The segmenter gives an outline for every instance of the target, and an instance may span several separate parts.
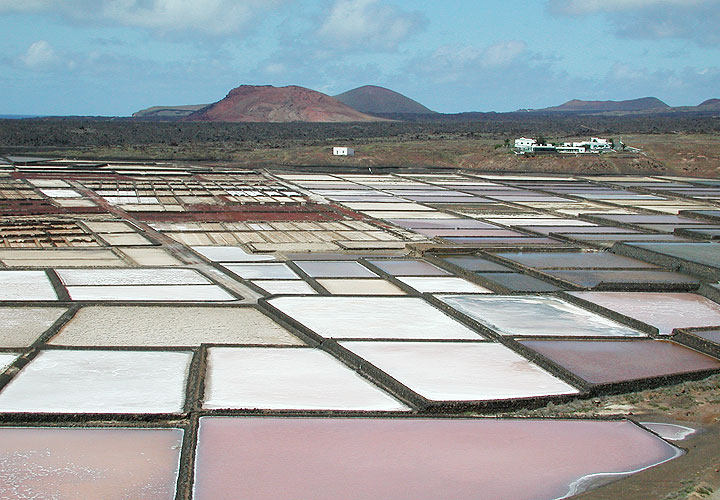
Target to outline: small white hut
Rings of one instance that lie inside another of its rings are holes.
[[[354,156],[355,153],[354,149],[347,147],[333,147],[333,155],[336,156]]]

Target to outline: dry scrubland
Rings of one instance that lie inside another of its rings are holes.
[[[60,119],[0,120],[0,151],[4,153],[101,159],[166,160],[225,163],[254,167],[275,166],[438,167],[478,169],[488,171],[518,171],[584,173],[630,173],[671,174],[716,178],[720,173],[720,119],[711,116],[671,117],[547,116],[510,113],[501,115],[487,114],[476,121],[437,122],[329,123],[254,123],[250,124],[175,122],[153,122],[95,119]],[[559,141],[595,136],[621,138],[628,145],[642,148],[643,154],[615,154],[560,157],[556,156],[516,157],[505,145],[522,135]],[[333,145],[347,145],[355,147],[357,154],[354,158],[333,158],[330,153]]]

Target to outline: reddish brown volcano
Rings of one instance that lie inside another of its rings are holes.
[[[298,86],[281,87],[244,85],[231,90],[225,98],[190,115],[183,120],[190,121],[237,122],[356,122],[383,121],[381,119],[364,114],[355,110],[333,98],[322,93]]]

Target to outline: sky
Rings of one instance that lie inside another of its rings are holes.
[[[402,93],[439,112],[504,111],[557,105],[571,99],[620,100],[654,96],[673,106],[695,105],[720,93],[720,0],[163,0],[0,0],[0,114],[81,115],[125,116],[152,105],[208,104],[222,99],[229,90],[242,84],[299,85],[333,95],[367,84],[380,85]]]

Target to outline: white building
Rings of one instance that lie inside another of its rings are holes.
[[[612,144],[608,140],[600,138],[592,137],[589,141],[577,142],[569,143],[565,143],[564,146],[580,147],[584,147],[587,151],[608,151],[612,149]]]
[[[336,156],[354,156],[355,153],[354,149],[347,147],[333,147],[333,155]]]
[[[518,151],[527,152],[531,152],[533,147],[538,144],[535,139],[522,137],[515,140],[514,144],[514,148]]]
[[[550,153],[554,152],[568,154],[600,153],[613,150],[612,143],[606,139],[591,137],[590,141],[574,142],[567,142],[557,146],[549,144],[540,144],[534,139],[522,137],[515,140],[515,150],[516,154],[534,153]]]

